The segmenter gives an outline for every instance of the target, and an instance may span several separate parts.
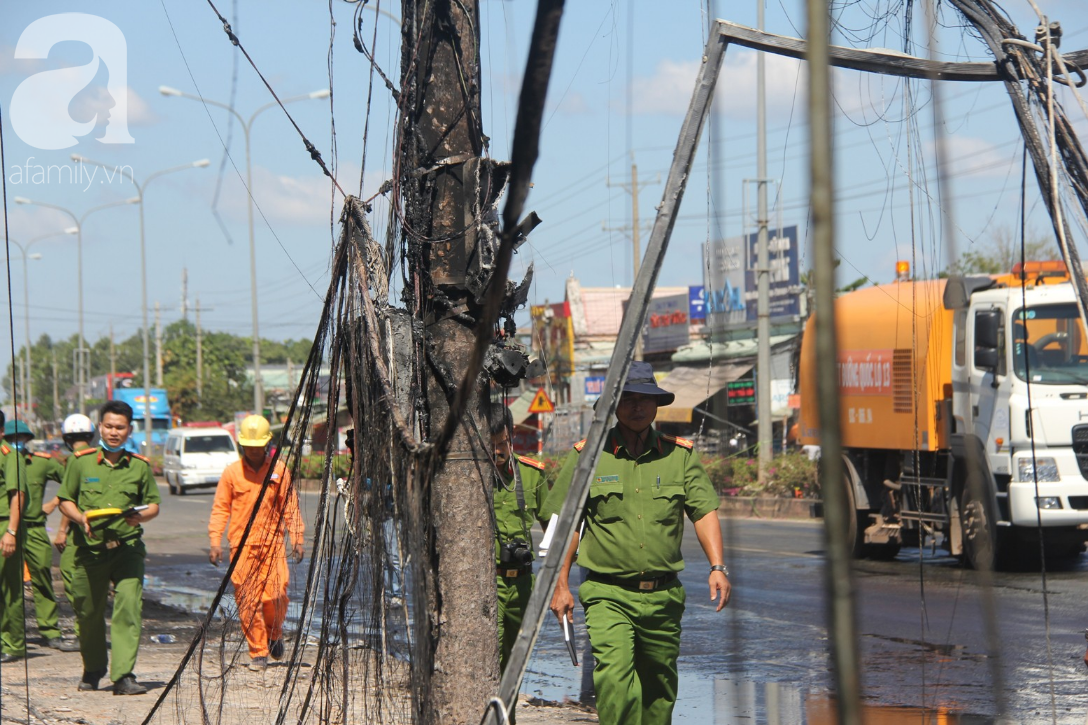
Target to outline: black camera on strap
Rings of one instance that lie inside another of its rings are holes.
[[[501,543],[500,547],[499,556],[500,565],[507,568],[522,568],[531,565],[534,557],[531,546],[526,542],[518,540],[513,540]]]

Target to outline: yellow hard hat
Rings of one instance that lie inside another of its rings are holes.
[[[243,419],[238,432],[238,444],[247,447],[262,447],[268,444],[272,438],[269,422],[263,416],[255,415],[250,415]]]

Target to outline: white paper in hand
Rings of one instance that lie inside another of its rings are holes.
[[[553,514],[549,521],[546,532],[538,547],[538,558],[542,559],[546,557],[551,545],[558,520],[558,514]]]

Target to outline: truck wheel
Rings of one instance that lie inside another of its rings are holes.
[[[168,485],[169,495],[176,495],[176,491],[174,485],[171,481],[169,474],[166,474],[165,478]]]
[[[959,508],[964,562],[976,570],[993,569],[997,560],[998,538],[992,508],[986,501],[977,499],[972,492],[972,487],[968,483],[961,494]]]
[[[868,511],[858,511],[856,488],[858,477],[856,470],[849,457],[843,454],[843,484],[847,509],[847,540],[852,558],[858,559],[863,558],[867,554],[864,539],[864,531],[869,521]]]

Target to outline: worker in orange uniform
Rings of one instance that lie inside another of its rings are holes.
[[[231,575],[242,628],[247,640],[251,662],[248,669],[259,672],[266,670],[269,655],[276,661],[284,656],[283,626],[288,608],[287,586],[289,579],[285,545],[285,532],[290,534],[293,557],[297,563],[304,555],[304,524],[299,513],[298,500],[285,465],[279,461],[272,471],[268,447],[272,437],[268,421],[263,416],[251,415],[242,420],[237,443],[242,447],[243,458],[225,469],[218,484],[209,523],[210,548],[209,559],[217,567],[222,558],[221,539],[226,529],[232,558],[238,560]],[[267,477],[268,485],[248,537],[243,544],[242,537]]]

